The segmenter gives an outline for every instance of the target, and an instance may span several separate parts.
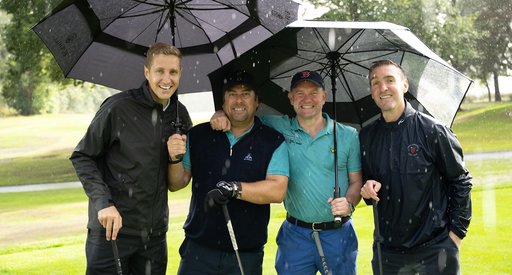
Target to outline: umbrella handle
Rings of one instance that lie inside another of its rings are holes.
[[[182,132],[183,125],[179,120],[179,118],[177,118],[177,121],[172,123],[176,130],[176,134],[182,135],[183,131]],[[174,157],[178,160],[182,160],[184,155],[185,154],[179,154]]]

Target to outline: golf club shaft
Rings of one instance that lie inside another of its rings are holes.
[[[332,92],[333,98],[333,146],[332,151],[334,154],[334,193],[333,195],[334,199],[339,198],[340,194],[338,176],[338,161],[337,146],[338,148],[337,141],[337,125],[336,90],[336,75],[335,77],[337,59],[337,55],[333,53],[327,55],[329,62],[330,67],[331,85]],[[337,226],[340,226],[342,222],[342,218],[339,214],[334,217],[334,221]]]
[[[117,274],[122,275],[122,269],[121,262],[118,249],[116,240],[111,240],[113,250],[114,258],[116,269]]]
[[[313,231],[313,238],[317,247],[321,261],[324,272],[325,275],[329,275],[329,271],[325,257],[325,255],[320,240],[318,231]]]
[[[372,204],[373,210],[375,229],[374,236],[374,240],[377,250],[377,259],[379,271],[379,275],[383,275],[382,258],[380,243],[380,236],[379,219],[377,207],[377,201],[373,200],[372,199]]]
[[[227,205],[222,205],[222,208],[223,212],[227,225],[228,231],[234,250],[237,259],[241,274],[244,275],[244,272],[241,259],[238,251],[238,247],[234,231],[229,214],[227,207]]]

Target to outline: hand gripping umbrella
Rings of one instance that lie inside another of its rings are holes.
[[[229,63],[209,74],[213,92],[216,109],[220,109],[222,102],[222,88],[225,76],[234,71],[244,70],[253,75],[259,92],[260,106],[257,114],[287,114],[293,117],[294,113],[287,96],[291,78],[297,72],[305,70],[318,71],[325,80],[325,88],[328,95],[324,110],[336,121],[347,123],[359,129],[380,115],[380,111],[371,98],[368,76],[368,71],[373,62],[384,59],[389,59],[401,65],[407,74],[410,86],[406,97],[418,110],[428,113],[446,124],[450,125],[472,81],[452,67],[432,51],[407,28],[397,25],[385,22],[296,21]],[[338,181],[336,132],[333,143],[335,182],[335,198],[339,191]]]

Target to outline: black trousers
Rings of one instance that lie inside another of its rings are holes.
[[[388,275],[396,274],[403,275],[432,275],[441,274],[445,275],[460,274],[460,270],[459,249],[450,237],[446,235],[431,244],[424,246],[407,250],[400,250],[400,251],[388,249],[381,246],[383,274]],[[379,269],[377,259],[377,249],[374,242],[373,249],[373,256],[372,263],[373,273],[379,275]]]
[[[240,268],[234,251],[223,251],[209,248],[189,239],[185,238],[179,250],[181,258],[178,275],[237,275],[241,274]],[[242,263],[244,274],[249,275],[261,275],[264,252],[263,247],[257,251],[245,252],[240,252],[240,256]]]
[[[118,235],[116,240],[122,267],[123,274],[165,274],[167,266],[167,252],[166,235],[164,234],[157,236],[147,236],[143,237],[126,235]],[[106,240],[104,233],[94,232],[89,231],[87,236],[86,247],[87,269],[85,274],[117,274],[113,251],[113,247],[111,242]]]

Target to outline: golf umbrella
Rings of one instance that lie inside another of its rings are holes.
[[[213,72],[209,76],[212,86],[216,109],[221,109],[225,77],[235,71],[243,70],[254,75],[260,103],[258,114],[271,113],[285,113],[293,117],[294,113],[287,96],[292,76],[297,72],[305,70],[318,71],[324,79],[328,99],[323,109],[336,121],[340,121],[360,128],[380,115],[380,111],[371,98],[368,71],[373,62],[382,59],[390,59],[401,65],[407,74],[410,86],[407,95],[411,103],[419,110],[429,113],[444,123],[451,125],[456,112],[472,81],[449,65],[432,51],[405,27],[385,22],[340,22],[318,21],[296,21],[241,56]],[[336,127],[333,127],[333,144],[334,198],[339,197],[337,138]],[[335,217],[335,221],[341,221],[341,217]]]
[[[179,90],[185,93],[212,90],[206,75],[275,33],[297,18],[298,4],[290,0],[223,0],[77,0],[73,1],[65,0],[32,29],[43,41],[55,58],[66,77],[78,79],[121,90],[137,87],[144,81],[143,68],[145,53],[150,45],[156,42],[165,42],[179,47],[183,54],[182,65],[183,71]]]
[[[328,99],[323,110],[336,120],[360,128],[379,116],[380,111],[371,98],[368,75],[369,67],[377,60],[388,59],[400,64],[406,72],[410,86],[406,96],[413,106],[423,112],[428,113],[448,125],[452,123],[455,115],[472,81],[452,67],[432,51],[407,28],[386,22],[356,22],[296,21],[239,57],[211,73],[209,77],[212,84],[215,105],[218,110],[222,104],[222,90],[224,77],[233,71],[244,70],[254,75],[259,90],[260,104],[258,114],[282,114],[295,115],[287,97],[292,76],[297,72],[304,70],[318,71],[324,79]]]

